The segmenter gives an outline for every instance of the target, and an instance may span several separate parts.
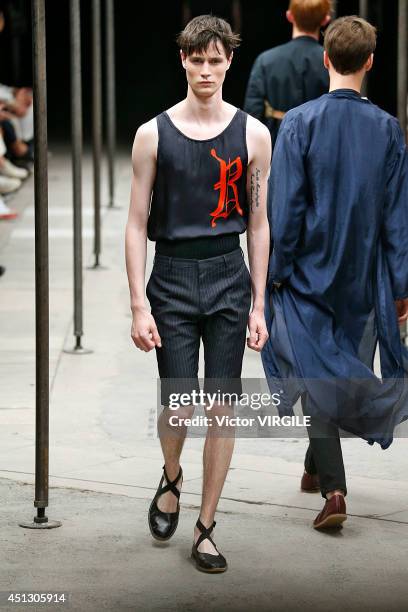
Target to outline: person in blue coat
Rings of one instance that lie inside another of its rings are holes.
[[[301,488],[308,491],[319,489],[326,500],[325,506],[314,522],[314,528],[337,526],[346,519],[345,497],[347,490],[338,428],[386,448],[391,444],[395,427],[408,417],[407,381],[408,352],[401,342],[398,324],[408,319],[408,158],[404,135],[397,120],[362,96],[360,90],[366,72],[371,69],[376,41],[376,29],[361,17],[349,16],[335,20],[326,31],[324,63],[330,74],[330,92],[289,111],[282,122],[273,156],[269,181],[268,210],[273,248],[269,264],[266,311],[269,339],[262,352],[263,365],[270,388],[283,390],[280,413],[291,413],[293,404],[301,397],[303,412],[312,419],[308,432],[310,441]],[[374,374],[374,358],[377,347],[381,364],[381,379]]]

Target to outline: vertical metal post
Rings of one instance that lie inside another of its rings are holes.
[[[73,187],[74,249],[74,334],[76,338],[76,346],[80,345],[83,332],[82,309],[83,305],[82,294],[82,170],[82,108],[81,65],[80,15],[79,0],[71,0],[70,5],[71,67],[71,128],[72,150]]]
[[[359,0],[359,14],[362,18],[367,19],[368,17],[368,0]]]
[[[33,46],[33,86],[35,166],[34,180],[35,194],[35,281],[36,303],[36,444],[35,467],[35,498],[34,505],[37,509],[37,514],[32,523],[20,523],[21,527],[38,528],[47,528],[58,527],[62,523],[55,521],[49,521],[44,510],[48,505],[49,455],[49,282],[48,259],[48,184],[47,153],[47,116],[46,93],[46,57],[45,0],[32,0]]]
[[[337,18],[338,14],[338,0],[333,0],[332,3],[332,18],[335,19]]]
[[[368,0],[359,0],[359,16],[367,20],[368,18]],[[368,75],[366,75],[362,84],[361,93],[362,96],[367,96],[368,86]]]
[[[92,119],[93,141],[93,170],[94,192],[94,250],[95,260],[93,269],[100,268],[101,240],[101,164],[102,142],[102,73],[101,50],[101,9],[100,0],[92,0],[92,79],[93,115]]]
[[[81,56],[80,0],[70,0],[70,44],[71,66],[71,130],[72,152],[73,188],[73,249],[74,271],[74,327],[75,345],[73,349],[65,349],[64,352],[74,354],[83,354],[93,352],[82,347],[81,340],[83,333],[83,293],[82,270],[82,165],[83,143],[82,118]]]
[[[407,0],[399,0],[398,23],[398,65],[397,69],[398,73],[397,87],[398,91],[398,118],[406,140],[408,139],[407,128],[407,96],[408,74],[408,7]],[[408,322],[401,326],[401,335],[406,344],[408,339]]]
[[[115,156],[116,134],[116,104],[115,95],[116,91],[115,80],[115,41],[114,8],[114,0],[106,0],[106,9],[105,13],[106,23],[106,119],[107,141],[108,165],[109,208],[114,208],[115,184]]]
[[[399,0],[398,27],[398,118],[406,139],[407,137],[407,88],[408,66],[408,46],[407,41],[408,31],[408,5],[407,0]]]

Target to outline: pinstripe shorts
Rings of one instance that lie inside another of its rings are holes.
[[[146,292],[162,343],[162,348],[155,347],[161,384],[161,404],[167,406],[169,402],[169,395],[173,393],[189,393],[200,390],[198,377],[200,340],[203,341],[205,370],[204,375],[204,393],[242,393],[241,370],[246,337],[246,329],[251,302],[251,280],[241,247],[227,254],[200,260],[169,257],[156,254],[152,272],[146,288]]]

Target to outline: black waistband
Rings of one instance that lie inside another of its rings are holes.
[[[234,233],[215,236],[208,236],[189,239],[167,240],[157,240],[155,252],[160,255],[164,255],[169,257],[173,257],[193,259],[204,259],[228,253],[240,247],[239,234]]]

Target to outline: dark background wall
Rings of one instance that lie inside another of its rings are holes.
[[[167,2],[143,2],[136,0],[115,0],[118,138],[126,146],[130,146],[137,126],[183,98],[186,91],[184,72],[181,68],[175,38],[183,26],[183,0]],[[236,53],[224,87],[225,99],[238,106],[242,105],[248,76],[254,59],[261,51],[287,41],[292,33],[285,17],[288,0],[241,0],[243,43]],[[50,140],[68,140],[70,132],[69,16],[69,0],[46,0],[48,92],[48,121]],[[368,94],[371,99],[392,114],[396,113],[397,3],[389,0],[370,0],[370,21],[377,26],[379,35],[374,68],[370,76]],[[21,85],[31,84],[31,0],[0,0],[0,5],[5,8],[8,21],[5,31],[0,36],[0,82]],[[84,110],[85,139],[90,139],[91,95],[91,31],[90,26],[91,0],[81,0],[83,64]],[[211,12],[232,20],[232,0],[190,0],[188,4],[192,15]],[[358,0],[338,0],[338,15],[358,13]]]

